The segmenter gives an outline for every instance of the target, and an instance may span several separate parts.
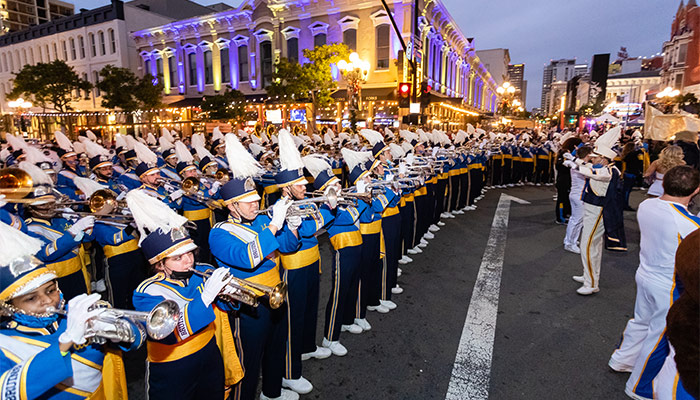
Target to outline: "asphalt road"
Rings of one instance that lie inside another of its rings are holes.
[[[346,356],[304,362],[303,375],[313,383],[315,389],[301,399],[444,399],[446,394],[473,287],[489,234],[494,213],[501,191],[531,202],[529,205],[511,204],[490,381],[490,399],[627,399],[623,392],[627,374],[610,373],[607,362],[633,309],[635,292],[634,275],[638,260],[639,234],[634,212],[625,212],[625,220],[629,251],[625,254],[604,252],[599,293],[586,298],[574,293],[579,285],[570,278],[581,273],[580,256],[563,251],[564,226],[554,224],[554,190],[550,187],[527,187],[489,190],[475,210],[447,221],[422,254],[413,256],[414,262],[404,266],[399,282],[406,291],[393,297],[399,308],[387,314],[367,313],[372,331],[358,335],[342,332],[340,340],[349,350]],[[330,250],[327,240],[322,240],[321,248],[322,260],[321,295],[317,338],[321,343],[325,305],[330,291]],[[143,352],[127,356],[127,369],[131,399],[143,398]],[[635,208],[645,195],[641,192],[634,192],[631,201]]]

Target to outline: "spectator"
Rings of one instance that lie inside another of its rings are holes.
[[[645,179],[653,180],[647,194],[650,196],[658,197],[664,193],[662,184],[665,172],[676,166],[685,164],[683,151],[680,146],[670,145],[662,150],[658,159],[652,162],[647,169],[644,174]]]

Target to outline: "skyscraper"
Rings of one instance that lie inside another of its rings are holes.
[[[548,95],[550,91],[552,83],[560,81],[563,82],[567,82],[575,76],[585,75],[589,67],[585,64],[576,65],[576,59],[560,59],[551,61],[550,64],[545,66],[543,72],[543,76],[541,100],[541,108],[544,110],[549,110],[550,106],[549,102],[550,98]]]
[[[3,0],[0,4],[0,34],[19,31],[29,27],[74,14],[74,5],[69,3],[58,0]]]
[[[515,98],[517,98],[524,106],[526,102],[526,93],[527,89],[526,85],[527,83],[524,79],[524,64],[509,64],[508,67],[508,79],[511,84],[516,88]]]

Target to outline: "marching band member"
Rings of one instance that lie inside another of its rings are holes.
[[[281,264],[283,268],[282,280],[287,284],[287,299],[286,303],[289,319],[285,365],[285,375],[281,385],[300,394],[305,394],[313,390],[313,386],[302,374],[302,355],[305,347],[319,358],[325,358],[331,355],[330,350],[323,348],[319,351],[315,344],[319,289],[319,279],[320,257],[316,233],[334,219],[330,207],[319,204],[305,206],[308,210],[319,209],[317,213],[302,217],[294,217],[301,245],[297,251],[280,254]],[[287,130],[281,129],[278,134],[281,169],[275,176],[276,185],[280,188],[282,197],[294,200],[304,200],[307,181],[303,175],[304,164],[291,135]]]
[[[150,195],[157,198],[162,201],[170,207],[174,209],[181,209],[183,191],[178,188],[169,193],[161,184],[162,180],[160,170],[157,166],[158,159],[156,154],[151,151],[147,146],[138,142],[134,144],[134,149],[140,162],[134,171],[138,176],[142,184],[139,188],[146,191]]]
[[[0,385],[3,399],[92,399],[99,398],[118,399],[127,397],[124,368],[119,351],[136,349],[141,345],[145,333],[139,325],[129,321],[123,326],[131,342],[123,342],[115,345],[123,337],[111,335],[109,344],[102,345],[95,341],[88,341],[88,324],[96,331],[112,328],[102,321],[88,322],[99,315],[104,309],[92,309],[100,295],[81,294],[68,301],[67,312],[59,313],[65,303],[55,273],[32,255],[41,251],[44,243],[0,222],[0,241],[5,246],[0,254],[0,309],[11,318],[0,325]]]
[[[62,168],[57,175],[56,189],[73,200],[81,200],[77,188],[73,182],[73,178],[77,176],[84,176],[79,167],[78,155],[75,151],[71,142],[61,131],[57,131],[53,134],[59,147],[56,150],[62,163]]]
[[[258,213],[260,198],[251,177],[261,172],[261,167],[233,134],[226,134],[226,150],[233,178],[221,188],[221,195],[230,213],[229,219],[214,226],[210,233],[209,241],[212,253],[219,266],[228,268],[235,277],[272,287],[281,283],[278,252],[289,253],[296,251],[300,245],[297,232],[299,220],[291,219],[285,224],[291,202],[287,199],[281,199],[272,208],[272,217]],[[298,393],[282,388],[284,369],[287,315],[285,306],[275,309],[262,301],[257,308],[241,305],[236,319],[230,322],[239,347],[245,374],[242,380],[235,386],[232,396],[236,399],[253,399],[257,389],[259,373],[262,363],[262,390],[261,399],[297,399]]]
[[[164,300],[171,300],[177,303],[180,309],[175,330],[165,338],[157,340],[148,338],[148,374],[147,391],[150,399],[224,399],[225,385],[231,385],[240,380],[243,374],[233,342],[226,312],[230,307],[220,302],[215,303],[218,295],[227,292],[226,287],[231,279],[226,268],[214,269],[211,265],[195,263],[193,253],[197,248],[183,226],[187,220],[141,190],[130,191],[126,198],[141,234],[140,246],[155,274],[141,283],[133,293],[133,303],[137,310],[148,311]],[[217,347],[218,338],[223,343],[221,348]],[[205,274],[210,276],[204,279]]]
[[[226,159],[225,140],[224,136],[220,131],[219,127],[215,127],[212,134],[212,139],[211,152],[214,157],[212,160],[217,162],[221,168],[228,169],[229,167],[228,163]]]

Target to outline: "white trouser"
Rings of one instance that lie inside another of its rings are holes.
[[[636,377],[631,385],[633,389],[639,377],[649,355],[659,341],[665,330],[666,324],[666,318],[672,299],[672,287],[646,278],[638,270],[635,276],[637,290],[633,318],[629,320],[623,333],[622,341],[618,349],[613,352],[611,359],[614,363],[627,367],[634,368],[631,377]],[[630,387],[630,381],[627,386]]]
[[[602,207],[595,206],[588,203],[584,203],[583,223],[583,227],[581,235],[581,258],[583,267],[584,287],[598,288],[603,246],[604,225],[602,215]]]
[[[657,376],[654,380],[654,399],[663,400],[694,400],[692,396],[686,391],[681,382],[674,358],[675,356],[675,349],[670,345],[669,353],[662,368]]]
[[[583,216],[584,212],[583,202],[580,198],[580,196],[569,196],[571,207],[571,214],[569,218],[566,231],[566,235],[564,239],[564,245],[569,246],[578,245],[583,225]]]

